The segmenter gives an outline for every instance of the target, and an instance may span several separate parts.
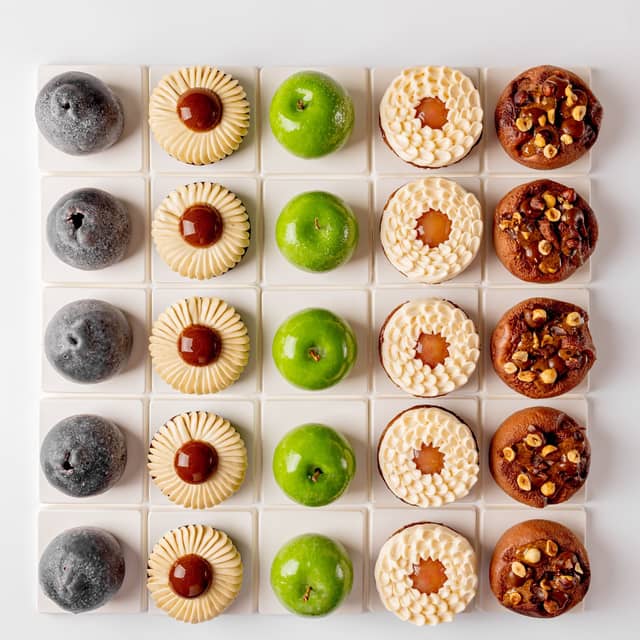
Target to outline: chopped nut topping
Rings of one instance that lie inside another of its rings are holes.
[[[586,105],[578,105],[573,108],[571,112],[572,118],[577,121],[582,121],[586,114]]]
[[[547,314],[545,310],[540,308],[537,308],[532,311],[532,319],[535,321],[546,321],[547,317]]]
[[[582,575],[584,574],[584,572],[579,562],[576,562],[574,568],[574,569],[577,574]]]
[[[545,139],[543,135],[539,133],[537,133],[534,138],[534,145],[539,148],[543,148],[547,144]]]
[[[525,566],[519,561],[515,561],[511,563],[511,570],[513,574],[521,578],[523,578],[526,576],[527,570]]]
[[[526,549],[523,555],[524,561],[528,564],[534,565],[540,562],[541,556],[540,550],[535,547],[531,547]]]
[[[523,132],[527,131],[532,128],[533,124],[532,118],[528,116],[524,116],[516,118],[516,126],[519,131]]]
[[[560,221],[561,213],[557,208],[553,207],[548,209],[545,213],[546,218],[552,222],[557,222],[559,219]]]
[[[542,114],[544,115],[539,116],[538,119],[538,123],[540,126],[544,126],[545,125],[547,120],[546,115]]]
[[[544,369],[540,374],[540,380],[545,384],[552,384],[556,381],[557,377],[557,373],[556,369],[552,368]]]
[[[538,244],[538,250],[541,254],[545,256],[550,254],[552,250],[553,246],[552,245],[548,240],[540,240]]]
[[[512,356],[512,360],[518,362],[526,362],[528,359],[528,354],[527,352],[522,350],[517,350]]]
[[[555,109],[549,109],[547,112],[547,116],[549,123],[554,124],[555,120]]]
[[[543,154],[547,159],[551,159],[553,158],[557,155],[558,151],[557,147],[551,144],[547,144],[545,145],[543,150]]]
[[[579,463],[581,458],[580,454],[577,450],[573,449],[566,453],[567,460],[572,463],[574,464],[578,464]]]
[[[545,346],[549,344],[553,344],[554,341],[552,336],[548,334],[544,334],[540,345]]]
[[[530,238],[531,232],[523,230],[522,232],[521,230],[521,234],[524,239],[527,240]]]
[[[545,457],[557,450],[557,447],[549,444],[550,445],[545,445],[539,454],[543,457]]]
[[[554,207],[556,204],[556,199],[554,195],[547,191],[548,192],[542,193],[542,197],[548,209],[549,208]]]
[[[564,133],[560,137],[560,141],[565,144],[568,145],[572,144],[574,140],[573,141],[573,137],[569,134]]]
[[[548,481],[541,486],[540,490],[542,494],[546,497],[550,497],[551,496],[555,493],[556,489],[556,486],[554,482]]]
[[[516,365],[514,363],[510,362],[506,362],[503,367],[504,372],[508,374],[515,374],[518,369]]]
[[[520,488],[524,491],[531,491],[531,483],[529,477],[525,474],[522,473],[517,476],[517,483]]]
[[[508,591],[504,594],[504,599],[505,604],[513,606],[517,606],[522,600],[522,596],[517,591],[512,589]]]
[[[509,462],[513,461],[515,458],[515,451],[510,447],[506,447],[502,449],[503,458]]]
[[[571,327],[576,327],[582,325],[584,321],[581,315],[577,312],[570,312],[565,319],[566,324]]]
[[[533,433],[526,435],[524,440],[527,445],[534,448],[540,447],[543,443],[542,437],[540,435]]]
[[[533,382],[536,378],[536,374],[532,371],[520,371],[517,376],[517,379],[523,382]]]
[[[545,551],[546,555],[550,557],[554,557],[558,552],[558,545],[552,540],[547,540],[545,544]]]

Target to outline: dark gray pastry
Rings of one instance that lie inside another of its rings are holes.
[[[47,358],[56,371],[69,380],[81,383],[96,383],[109,379],[125,367],[131,351],[132,343],[132,330],[126,317],[120,309],[104,301],[92,299],[82,299],[70,303],[59,309],[49,322],[46,328],[44,345]]]
[[[119,98],[103,81],[87,73],[71,71],[56,76],[46,83],[37,96],[35,108],[36,120],[41,133],[54,147],[70,155],[84,155],[98,152],[107,149],[117,142],[123,132],[124,124],[124,112]]]
[[[47,241],[53,253],[63,262],[73,267],[84,270],[98,270],[109,266],[121,260],[126,255],[131,233],[129,215],[126,207],[109,193],[95,188],[84,188],[69,192],[60,198],[55,204],[48,215],[47,222]]]
[[[101,494],[118,482],[124,471],[127,459],[127,451],[124,435],[114,423],[97,415],[82,414],[68,417],[57,423],[48,433],[42,443],[40,451],[40,462],[44,474],[50,484],[68,496],[81,498]]]
[[[102,529],[90,527],[79,527],[64,531],[52,540],[42,554],[39,564],[39,581],[44,594],[64,610],[74,613],[86,612],[101,607],[117,593],[123,582],[125,574],[125,563],[122,549],[116,538],[110,533]]]

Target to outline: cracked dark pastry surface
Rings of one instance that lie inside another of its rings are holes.
[[[582,543],[570,529],[556,522],[540,519],[521,522],[507,530],[498,541],[493,552],[489,572],[491,590],[502,605],[518,614],[540,618],[550,618],[563,614],[582,601],[589,588],[591,574],[587,551]]]
[[[580,306],[549,298],[530,298],[519,303],[507,311],[498,322],[491,337],[491,355],[493,366],[498,376],[512,389],[530,398],[544,398],[556,396],[570,391],[583,380],[596,359],[596,352],[588,326],[588,314]]]
[[[553,169],[565,166],[575,161],[590,149],[596,141],[602,121],[603,109],[596,97],[581,78],[568,70],[550,65],[542,65],[524,71],[507,85],[498,100],[495,112],[495,125],[498,139],[508,155],[517,162],[534,169]]]
[[[541,508],[551,504],[559,504],[569,499],[584,485],[589,471],[591,452],[585,428],[568,415],[551,407],[538,406],[517,411],[505,419],[496,431],[491,441],[489,456],[490,471],[495,481],[506,494],[528,506]]]
[[[515,276],[527,282],[550,283],[565,280],[587,261],[594,251],[598,236],[598,227],[595,215],[588,203],[573,189],[560,183],[549,180],[536,180],[516,187],[507,193],[498,204],[494,212],[493,235],[495,251],[502,264]]]

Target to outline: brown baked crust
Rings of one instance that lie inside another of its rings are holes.
[[[530,398],[549,398],[568,392],[582,381],[596,359],[596,351],[588,326],[588,314],[579,306],[555,299],[539,297],[526,299],[505,312],[492,333],[490,349],[493,366],[498,376],[512,389]]]
[[[559,523],[540,519],[523,521],[505,531],[496,544],[490,563],[489,575],[492,592],[503,606],[517,613],[531,617],[546,618],[556,617],[569,610],[581,601],[588,590],[591,576],[588,555],[584,546],[571,530]],[[540,561],[536,563],[527,562],[522,555],[532,546],[540,550]],[[521,563],[527,574],[521,578],[512,572],[512,562]],[[557,545],[557,550],[551,545],[547,546],[548,540]]]
[[[581,78],[568,70],[551,65],[542,65],[524,71],[507,85],[498,100],[495,112],[495,125],[498,139],[509,156],[521,164],[534,169],[553,169],[565,166],[575,161],[590,149],[596,141],[602,121],[603,109],[596,97]],[[545,143],[555,146],[555,155],[545,154],[544,147],[537,147],[529,154],[534,147],[533,141],[536,133],[540,133],[545,139]],[[518,117],[532,113],[532,125],[525,131],[520,130],[516,124]],[[581,120],[576,120],[571,113],[574,106],[586,106],[586,112]],[[555,109],[553,123],[549,122],[547,114],[551,108]],[[576,99],[569,98],[565,91],[568,83]],[[572,142],[564,142],[560,139],[563,134],[570,134]],[[545,122],[541,125],[538,120],[539,115],[545,115]]]
[[[570,416],[551,407],[538,406],[520,410],[507,417],[495,432],[491,441],[489,455],[489,467],[495,481],[505,493],[527,506],[542,508],[549,504],[558,504],[567,500],[584,485],[589,471],[591,452],[585,429]]]
[[[587,261],[594,251],[598,236],[598,227],[595,215],[588,203],[572,188],[551,180],[541,179],[517,186],[506,194],[496,206],[493,224],[493,238],[495,251],[502,264],[515,276],[524,281],[539,283],[551,283],[565,280]]]

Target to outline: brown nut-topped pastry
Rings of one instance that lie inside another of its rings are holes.
[[[493,235],[495,251],[502,264],[515,276],[527,282],[546,283],[558,282],[566,279],[585,263],[594,251],[598,235],[598,228],[595,215],[588,203],[573,189],[557,182],[543,179],[520,185],[508,192],[497,205],[494,216]]]
[[[575,161],[590,149],[596,141],[601,124],[603,112],[602,106],[586,84],[579,76],[565,69],[549,65],[543,65],[526,70],[509,83],[498,100],[495,112],[495,125],[499,141],[509,156],[521,164],[534,169],[553,169],[565,166]]]
[[[537,519],[522,522],[510,528],[499,539],[494,550],[489,569],[490,585],[493,593],[501,604],[516,613],[532,617],[545,618],[555,617],[571,609],[583,599],[589,587],[591,574],[587,551],[575,534],[565,526],[548,520]]]
[[[550,407],[537,406],[518,411],[509,416],[496,431],[491,441],[489,457],[490,471],[495,481],[506,494],[528,506],[541,508],[549,504],[558,504],[567,500],[584,485],[589,471],[591,452],[585,429],[570,416]]]
[[[556,396],[569,391],[581,382],[595,361],[596,352],[588,326],[588,314],[579,306],[558,300],[540,297],[527,299],[515,305],[504,314],[493,331],[490,348],[493,366],[499,377],[512,389],[530,398],[544,398]]]

